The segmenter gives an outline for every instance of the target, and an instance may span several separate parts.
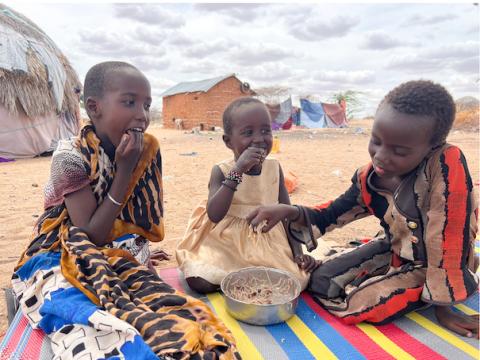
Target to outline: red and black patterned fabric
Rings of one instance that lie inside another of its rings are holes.
[[[448,305],[463,301],[478,289],[478,280],[474,267],[474,243],[477,231],[477,201],[473,190],[473,186],[464,155],[458,147],[447,144],[432,152],[411,174],[404,178],[394,193],[374,187],[372,179],[375,174],[371,164],[358,169],[352,179],[352,185],[343,195],[327,205],[308,209],[310,221],[322,234],[361,218],[372,215],[378,218],[385,234],[369,244],[341,253],[332,254],[312,275],[309,287],[319,301],[333,313],[352,323],[363,321],[383,323],[426,303]]]

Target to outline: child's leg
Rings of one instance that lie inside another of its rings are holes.
[[[200,277],[187,277],[185,280],[191,289],[199,293],[204,294],[215,292],[219,290],[221,286],[213,284],[204,279]]]
[[[373,239],[368,243],[353,249],[331,255],[324,259],[322,263],[317,269],[312,272],[308,288],[309,291],[322,298],[335,298],[345,296],[345,288],[350,284],[360,283],[369,277],[374,276],[387,271],[391,260],[391,250],[390,243],[385,237]]]

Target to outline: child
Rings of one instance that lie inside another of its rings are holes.
[[[478,281],[473,246],[477,230],[477,201],[465,159],[459,148],[445,142],[455,117],[455,105],[451,96],[442,86],[428,81],[411,81],[394,88],[381,102],[376,113],[368,149],[372,162],[356,171],[352,179],[353,184],[344,194],[332,202],[314,209],[283,205],[260,208],[251,213],[248,218],[253,226],[266,219],[269,225],[262,230],[267,231],[283,218],[297,219],[290,228],[294,233],[298,226],[315,226],[323,233],[369,215],[378,217],[385,234],[353,250],[331,255],[312,273],[309,289],[330,312],[342,318],[348,323],[368,322],[382,324],[426,304],[433,304],[438,321],[447,328],[465,336],[478,336],[478,316],[468,316],[452,310],[450,305],[463,301],[477,291]]]
[[[304,288],[307,284],[309,276],[307,272],[315,265],[313,258],[303,255],[298,242],[291,249],[282,223],[274,227],[268,234],[254,233],[245,219],[246,215],[259,205],[267,205],[280,203],[290,204],[280,164],[275,159],[265,159],[272,147],[272,136],[269,112],[262,102],[253,98],[243,97],[232,102],[226,109],[223,115],[224,134],[223,139],[227,147],[232,150],[234,158],[220,163],[213,167],[210,178],[208,203],[202,202],[192,215],[183,239],[178,242],[176,252],[177,260],[190,287],[198,292],[205,293],[216,291],[221,281],[229,272],[250,266],[265,266],[289,271],[296,276]]]
[[[174,358],[208,358],[231,359],[237,356],[232,336],[226,328],[202,302],[177,292],[146,267],[149,261],[148,240],[161,241],[164,235],[162,193],[161,156],[157,140],[144,132],[149,124],[149,112],[151,101],[150,84],[144,75],[132,65],[121,62],[104,62],[94,66],[87,73],[84,86],[84,94],[86,109],[91,122],[82,128],[80,136],[61,143],[52,158],[51,175],[46,189],[45,212],[40,218],[32,241],[18,263],[12,282],[23,313],[27,317],[34,328],[41,328],[50,337],[53,351],[58,358],[137,358],[141,359]]]

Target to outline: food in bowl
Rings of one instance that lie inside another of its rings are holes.
[[[233,272],[227,275],[221,282],[221,289],[224,294],[228,312],[235,318],[244,322],[255,325],[267,325],[274,324],[286,321],[295,313],[301,288],[300,282],[290,273],[286,271],[271,268],[261,267],[248,267]]]
[[[295,288],[294,280],[291,278],[280,277],[275,283],[272,283],[267,271],[266,276],[261,277],[255,274],[248,274],[244,277],[239,277],[231,281],[229,285],[229,295],[236,300],[252,304],[258,304],[262,305],[283,303],[290,300],[292,292]]]

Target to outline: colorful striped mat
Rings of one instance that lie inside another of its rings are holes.
[[[306,292],[301,295],[296,314],[287,323],[263,327],[253,326],[236,321],[227,313],[223,296],[218,293],[202,296],[189,290],[176,268],[160,269],[160,276],[172,286],[202,299],[212,308],[230,329],[236,338],[239,349],[244,359],[252,360],[261,359],[279,360],[286,359],[410,359],[478,359],[480,355],[478,348],[478,340],[461,337],[439,326],[431,309],[411,313],[389,325],[379,326],[364,324],[353,326],[346,325],[323,309]],[[22,314],[18,313],[0,345],[0,359],[52,359],[48,340],[40,330],[32,330]],[[478,293],[463,304],[454,306],[456,310],[469,314],[478,313],[479,299]]]

